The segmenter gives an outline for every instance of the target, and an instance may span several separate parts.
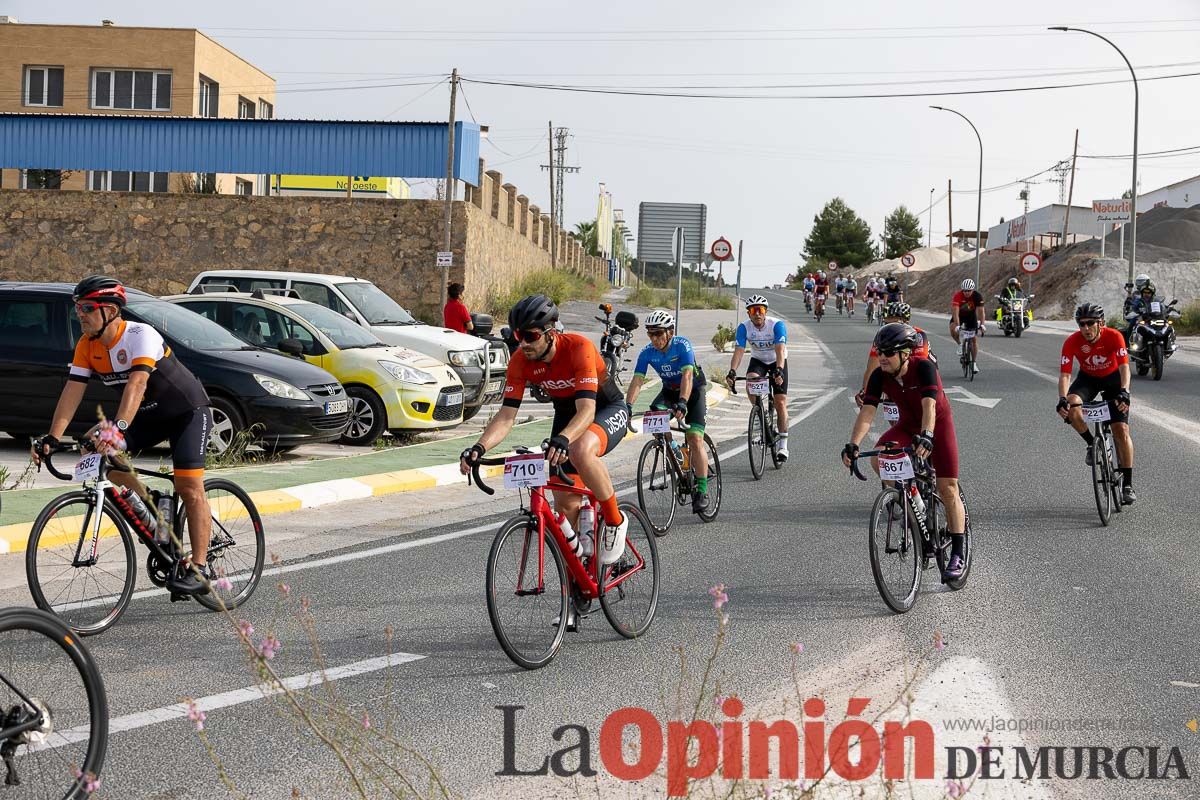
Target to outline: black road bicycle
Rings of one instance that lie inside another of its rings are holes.
[[[0,758],[3,762],[4,784],[0,797],[85,799],[96,786],[106,753],[109,729],[108,706],[103,683],[95,663],[79,638],[50,613],[28,608],[0,609]]]
[[[1097,510],[1103,527],[1108,525],[1114,510],[1119,514],[1122,510],[1122,478],[1118,468],[1118,462],[1115,445],[1111,429],[1111,412],[1105,399],[1088,403],[1074,404],[1070,407],[1082,407],[1085,421],[1092,423],[1094,441],[1093,450],[1092,481]]]
[[[150,490],[154,507],[167,513],[147,509],[149,516],[138,514],[142,501],[124,493],[108,479],[110,460],[92,452],[89,439],[73,443],[61,443],[42,461],[56,478],[73,481],[73,476],[56,470],[52,462],[54,452],[78,452],[84,455],[76,469],[83,488],[63,494],[49,502],[34,522],[26,552],[26,573],[33,600],[39,608],[53,613],[81,636],[99,634],[113,625],[127,609],[137,581],[134,538],[147,548],[146,571],[155,586],[166,587],[168,577],[187,569],[181,549],[189,541],[185,509],[171,488],[172,473],[134,468],[137,474],[169,482],[166,491]],[[236,608],[251,597],[262,575],[265,550],[263,527],[257,509],[247,493],[228,479],[206,478],[205,492],[212,511],[212,532],[206,560],[217,577],[208,593],[194,596],[200,604],[212,610]],[[186,595],[172,594],[172,601],[187,599]]]
[[[883,442],[880,449],[860,452],[851,460],[850,471],[861,481],[867,480],[856,465],[859,459],[880,456],[881,478],[894,482],[892,486],[884,486],[873,504],[868,529],[869,552],[873,576],[882,600],[896,613],[908,612],[915,603],[924,570],[931,566],[934,558],[943,576],[950,559],[951,541],[947,532],[945,508],[936,488],[936,476],[931,464],[910,457],[914,449],[896,447],[894,442]],[[954,591],[966,585],[972,562],[973,548],[969,511],[960,484],[959,495],[965,514],[964,570],[959,578],[941,580]],[[901,477],[902,471],[889,478],[887,464],[899,464],[905,461],[912,466],[911,477]]]
[[[960,364],[963,370],[963,377],[969,381],[973,381],[976,371],[976,361],[971,346],[971,342],[978,334],[978,330],[970,330],[960,326],[958,333],[960,338]]]
[[[661,537],[668,533],[678,507],[690,504],[696,478],[684,429],[677,424],[670,433],[653,433],[653,438],[643,446],[638,462],[637,485],[639,506],[649,521],[654,533]],[[708,505],[706,510],[698,515],[705,523],[715,520],[719,512],[721,500],[721,475],[719,458],[715,444],[706,432],[704,436],[704,445],[708,460]],[[683,444],[676,443],[674,433],[679,434]]]
[[[766,382],[769,393],[774,372],[756,379],[735,378],[731,391],[736,394],[736,383],[740,381],[748,383],[748,395],[752,401],[747,434],[749,460],[753,477],[757,480],[764,474],[768,452],[775,469],[780,469],[784,461],[779,458],[776,448],[781,439],[777,425],[777,418],[772,396],[750,391],[749,386],[758,381]],[[758,389],[763,385],[759,382]]]

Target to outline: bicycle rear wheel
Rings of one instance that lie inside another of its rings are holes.
[[[132,535],[125,520],[108,499],[104,497],[95,559],[88,557],[94,523],[94,493],[74,490],[52,500],[41,512],[33,525],[27,545],[25,561],[27,578],[33,600],[39,609],[52,613],[81,636],[96,635],[110,628],[124,612],[132,597],[137,577]]]
[[[770,443],[769,451],[773,467],[777,470],[782,468],[783,461],[779,457],[777,453],[778,439],[778,432],[777,415],[772,397],[765,404],[767,408],[766,417],[766,429]]]
[[[902,493],[894,488],[886,488],[878,495],[872,508],[868,532],[869,552],[873,576],[881,598],[895,613],[904,613],[913,608],[922,578],[922,544],[915,520]]]
[[[536,669],[550,663],[561,645],[568,623],[568,582],[561,553],[553,536],[539,537],[536,520],[527,514],[510,519],[499,529],[489,552],[486,576],[486,594],[489,617],[498,642],[512,661],[525,669]],[[544,550],[538,546],[544,542]]]
[[[1093,437],[1093,463],[1092,468],[1094,494],[1098,512],[1103,526],[1107,526],[1112,514],[1112,492],[1109,487],[1110,475],[1107,465],[1107,451],[1102,431]]]
[[[660,572],[655,539],[648,522],[638,508],[628,503],[622,503],[619,508],[628,521],[625,552],[617,562],[602,569],[600,603],[605,616],[616,632],[627,638],[638,638],[648,630],[655,616],[660,587]]]
[[[750,413],[748,429],[748,452],[752,474],[755,480],[760,479],[765,469],[766,451],[766,429],[761,402],[755,401]]]
[[[80,640],[53,615],[38,610],[13,608],[0,611],[0,710],[5,715],[0,722],[0,749],[14,748],[11,778],[20,779],[19,797],[84,798],[103,765],[108,740],[108,708],[104,686],[96,665]],[[42,721],[29,731],[6,733],[21,725],[38,719]]]
[[[1105,436],[1107,469],[1110,477],[1109,485],[1114,513],[1123,513],[1122,495],[1123,477],[1119,471],[1119,463],[1115,448],[1115,443],[1112,436],[1111,429],[1106,429]]]
[[[704,446],[708,461],[708,502],[707,509],[698,515],[706,523],[714,520],[719,512],[721,500],[721,473],[718,453],[714,443],[708,434],[704,434]]]
[[[205,481],[205,493],[211,509],[212,531],[207,556],[209,564],[217,578],[209,593],[195,596],[196,600],[210,610],[233,609],[246,602],[256,589],[263,571],[265,552],[265,540],[262,522],[256,507],[247,493],[236,484],[226,479],[211,478]],[[181,542],[186,548],[188,542],[186,515],[182,515],[178,529]],[[220,589],[216,585],[221,577],[230,582],[230,589]]]
[[[670,466],[667,452],[668,446],[663,438],[655,437],[644,445],[638,460],[637,486],[639,506],[646,516],[655,534],[662,537],[668,533],[676,511],[676,485],[677,481],[674,470]]]
[[[958,492],[960,501],[964,509],[965,529],[965,536],[963,552],[964,564],[962,575],[956,579],[944,581],[945,585],[956,591],[966,586],[972,563],[973,546],[970,516],[964,493],[960,482]],[[944,528],[945,516],[945,508],[939,496],[934,491],[933,504],[937,511],[930,515],[934,526],[938,526],[939,534],[939,547],[935,557],[940,571],[944,574],[949,562],[951,546],[948,533],[944,535],[939,532]]]

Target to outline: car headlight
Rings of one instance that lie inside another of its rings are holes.
[[[311,399],[306,393],[289,383],[273,377],[253,373],[254,378],[262,388],[272,395],[288,399],[299,400],[307,400]]]
[[[397,381],[414,384],[433,384],[437,382],[433,375],[422,370],[393,361],[381,361],[377,363]]]
[[[448,353],[450,363],[456,366],[461,367],[477,366],[481,363],[479,356],[480,351],[474,350],[465,350],[463,351],[452,351]]]

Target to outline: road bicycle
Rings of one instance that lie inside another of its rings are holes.
[[[927,461],[911,458],[914,449],[896,447],[894,442],[882,442],[880,449],[860,452],[851,460],[850,470],[859,480],[866,481],[857,464],[859,459],[879,456],[880,478],[893,484],[883,486],[873,505],[868,530],[869,553],[873,576],[881,598],[895,613],[905,613],[913,607],[921,584],[923,573],[935,560],[943,576],[941,581],[955,591],[966,585],[971,566],[973,552],[970,517],[960,483],[959,496],[965,515],[964,569],[960,577],[951,580],[943,577],[950,559],[951,541],[945,527],[945,508],[936,488],[936,472]]]
[[[517,456],[482,458],[472,465],[470,479],[488,496],[496,492],[482,481],[478,468],[502,464],[515,489],[529,491],[529,507],[525,506],[523,493],[520,512],[501,525],[489,550],[485,582],[489,618],[499,644],[513,662],[526,669],[542,668],[556,656],[566,632],[573,611],[578,619],[589,615],[596,600],[612,628],[625,638],[634,639],[645,635],[655,617],[660,587],[660,570],[655,537],[642,511],[629,502],[618,506],[628,522],[625,551],[615,564],[601,565],[599,534],[604,531],[595,495],[556,467],[551,472],[560,482],[547,486],[544,454],[523,447],[515,449]],[[558,522],[545,490],[549,489],[581,495],[597,510],[593,530],[578,532],[579,536],[592,535],[593,555],[579,556]]]
[[[1085,422],[1091,423],[1093,427],[1093,447],[1092,482],[1097,509],[1102,525],[1108,525],[1114,510],[1119,514],[1123,511],[1121,498],[1122,490],[1122,477],[1118,469],[1118,460],[1111,428],[1111,411],[1107,401],[1100,400],[1095,402],[1070,404],[1072,408],[1081,407]]]
[[[976,337],[977,333],[975,330],[970,330],[960,326],[958,330],[960,341],[960,361],[963,371],[963,377],[972,382],[977,371],[975,356],[971,347],[971,341]]]
[[[53,615],[36,609],[12,608],[0,610],[0,757],[5,775],[0,797],[85,799],[96,786],[106,753],[109,728],[108,707],[104,685],[94,660],[79,638]]]
[[[49,502],[34,522],[26,549],[26,573],[33,600],[39,608],[53,613],[81,636],[96,635],[113,626],[129,605],[137,579],[134,540],[147,547],[146,572],[152,583],[163,588],[172,574],[182,577],[186,568],[187,516],[181,501],[172,490],[173,473],[134,468],[136,474],[168,482],[166,490],[150,490],[152,511],[136,494],[124,491],[107,479],[112,466],[110,459],[94,452],[89,439],[60,444],[42,459],[51,474],[63,480],[81,480],[83,488],[65,493]],[[236,608],[250,599],[261,577],[266,548],[260,515],[249,495],[232,481],[208,477],[203,485],[212,513],[212,532],[206,560],[217,577],[207,593],[193,596],[200,604],[213,611]],[[78,452],[82,456],[72,475],[59,472],[52,463],[55,452]],[[187,595],[172,594],[172,601],[189,599]]]
[[[866,321],[870,323],[875,321],[876,309],[876,300],[872,297],[868,297],[866,301]]]
[[[844,300],[844,293],[841,291],[835,291],[836,303],[836,309],[839,315],[843,314]]]
[[[689,505],[695,485],[695,476],[684,428],[678,425],[670,427],[670,412],[651,412],[642,413],[643,430],[655,426],[646,420],[660,419],[667,432],[653,432],[653,438],[644,445],[639,457],[637,477],[638,505],[645,515],[654,533],[661,537],[668,533],[678,507]],[[706,432],[703,437],[705,451],[708,459],[707,509],[697,515],[704,522],[712,522],[718,516],[721,500],[721,475],[719,458],[715,444]],[[672,433],[679,433],[682,444],[676,442]]]
[[[761,378],[735,378],[730,390],[736,395],[736,383],[740,381],[747,383],[747,393],[752,403],[747,431],[748,453],[752,474],[755,480],[759,480],[764,473],[768,451],[775,469],[780,469],[784,461],[779,458],[776,448],[781,439],[777,425],[776,410],[770,393],[770,383],[774,375],[774,371]]]
[[[825,295],[818,294],[816,297],[813,311],[816,321],[820,322],[825,312],[825,303],[826,299]]]

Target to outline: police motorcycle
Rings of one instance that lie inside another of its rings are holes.
[[[599,349],[608,374],[620,388],[624,389],[626,385],[624,375],[629,369],[626,365],[632,360],[625,357],[625,353],[631,348],[633,341],[632,333],[640,326],[636,315],[628,311],[619,311],[612,319],[612,305],[608,303],[601,303],[598,308],[604,313],[604,317],[593,317],[604,325]]]
[[[1150,301],[1141,313],[1131,310],[1126,317],[1132,328],[1128,344],[1129,357],[1140,377],[1151,373],[1153,380],[1161,380],[1165,361],[1177,350],[1177,344],[1173,321],[1181,316],[1176,307],[1178,299],[1165,303],[1158,300]]]
[[[996,294],[995,298],[998,302],[997,320],[1001,329],[1006,337],[1010,336],[1021,337],[1023,331],[1029,327],[1032,316],[1030,305],[1036,295],[1012,297]]]

